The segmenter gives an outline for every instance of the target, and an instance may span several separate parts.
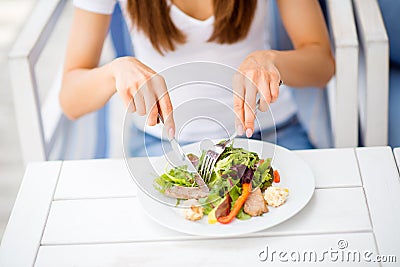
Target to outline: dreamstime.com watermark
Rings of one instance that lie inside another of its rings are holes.
[[[342,262],[347,263],[373,263],[377,262],[382,263],[396,263],[398,258],[394,255],[378,255],[371,251],[367,250],[361,251],[348,249],[348,242],[342,239],[337,242],[337,248],[330,248],[326,250],[317,251],[313,250],[274,250],[267,246],[259,253],[258,257],[261,262],[267,262],[310,263],[336,262],[338,263]]]

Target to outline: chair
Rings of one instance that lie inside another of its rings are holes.
[[[64,0],[39,0],[31,15],[17,39],[9,54],[9,65],[18,130],[25,164],[31,161],[40,161],[52,159],[78,159],[107,157],[110,153],[109,140],[110,130],[108,117],[112,109],[108,104],[103,108],[76,121],[69,121],[63,114],[58,102],[58,95],[61,85],[62,65],[54,66],[58,71],[56,77],[51,77],[51,88],[40,88],[38,81],[37,73],[35,69],[46,47],[46,43],[50,40],[55,28],[63,13],[68,2]],[[114,34],[116,44],[124,44],[115,47],[118,56],[122,56],[122,51],[128,51],[127,42],[119,42],[120,36]],[[122,23],[117,17],[112,19],[113,27],[121,27]],[[42,90],[48,91],[44,100],[39,99]],[[116,6],[116,12],[120,12],[119,6]]]
[[[379,0],[378,2],[383,19],[386,29],[388,37],[390,52],[389,84],[389,111],[388,140],[388,144],[393,147],[400,147],[400,48],[400,24],[398,18],[400,11],[400,2],[396,0]],[[382,74],[383,78],[388,78],[386,74]],[[396,154],[400,156],[400,153]]]
[[[37,4],[10,52],[9,61],[19,135],[25,163],[31,161],[55,159],[100,157],[107,154],[111,147],[120,147],[122,152],[121,138],[109,137],[110,131],[114,137],[123,132],[108,126],[107,118],[111,109],[107,106],[101,111],[88,115],[77,121],[71,122],[64,117],[58,103],[58,93],[61,83],[61,66],[54,66],[60,69],[59,73],[54,79],[53,85],[45,101],[42,104],[39,98],[39,89],[36,79],[35,66],[42,52],[54,29],[67,2],[66,0],[38,0]],[[357,107],[354,97],[357,91],[356,83],[357,69],[357,61],[358,45],[356,36],[353,30],[354,22],[350,0],[340,1],[328,0],[329,21],[332,31],[337,68],[337,73],[330,86],[330,109],[334,147],[357,146],[356,132],[357,128]],[[111,26],[114,38],[121,38],[121,33],[115,33],[114,30],[120,28]]]
[[[357,27],[359,38],[361,45],[360,57],[359,94],[360,131],[361,143],[365,146],[379,146],[388,144],[388,110],[389,92],[388,88],[389,84],[389,55],[388,38],[377,0],[353,0],[354,7],[357,23]],[[398,24],[397,13],[395,23],[393,20],[393,25]],[[390,1],[393,3],[397,2],[399,8],[399,1]],[[400,34],[397,32],[392,35]]]
[[[61,72],[54,80],[54,89],[51,89],[46,101],[41,106],[35,70],[35,66],[43,50],[45,44],[54,28],[55,24],[65,5],[66,1],[52,1],[42,0],[37,3],[30,17],[11,50],[9,57],[9,63],[18,130],[22,149],[24,162],[47,160],[49,157],[57,135],[61,129],[65,127],[67,123],[59,107],[56,87],[59,87],[61,82]]]

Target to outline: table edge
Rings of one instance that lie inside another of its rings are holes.
[[[62,166],[62,161],[54,161],[50,162],[39,162],[29,163],[27,167],[9,220],[1,242],[0,253],[0,266],[33,266],[35,262],[40,246],[43,233],[47,220],[59,176]]]

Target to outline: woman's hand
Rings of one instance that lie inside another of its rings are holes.
[[[122,57],[116,59],[110,63],[110,69],[115,81],[116,89],[126,105],[128,107],[131,101],[130,112],[136,112],[141,116],[148,115],[147,122],[148,126],[153,126],[157,124],[158,120],[158,113],[162,116],[169,138],[173,137],[175,133],[175,127],[172,112],[172,105],[169,96],[164,78],[157,74],[150,68],[133,57]]]
[[[273,51],[264,50],[266,51],[257,51],[250,54],[243,62],[233,80],[234,98],[234,108],[236,120],[236,128],[239,135],[246,133],[247,138],[251,137],[254,131],[254,126],[257,92],[260,96],[260,102],[259,109],[262,111],[268,111],[268,104],[276,101],[279,94],[280,74],[274,62],[274,56]]]

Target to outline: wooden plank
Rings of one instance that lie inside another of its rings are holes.
[[[2,240],[0,254],[0,266],[5,266],[9,267],[18,266],[33,266],[35,260],[47,219],[61,166],[62,162],[47,162],[45,163],[32,163],[28,165],[12,212]]]
[[[377,0],[353,0],[356,17],[358,24],[358,31],[361,35],[361,39],[368,43],[375,42],[387,43],[388,39],[382,16],[380,10]]]
[[[365,191],[367,201],[370,212],[373,229],[375,235],[379,253],[385,255],[397,255],[397,259],[400,260],[400,252],[399,248],[400,240],[400,185],[399,175],[393,155],[390,147],[376,147],[374,148],[357,148],[357,155],[362,179]]]
[[[225,266],[263,266],[296,263],[296,266],[309,266],[317,258],[319,263],[325,266],[349,266],[365,264],[364,255],[367,250],[376,255],[373,233],[351,233],[350,234],[291,236],[247,238],[238,238],[207,240],[191,240],[179,241],[145,242],[88,245],[46,246],[41,246],[35,267],[93,266],[100,267],[119,266]],[[348,248],[342,249],[337,248],[339,240],[343,240],[348,243]],[[360,256],[360,263],[355,256],[348,257],[348,253],[353,251]],[[338,257],[330,256],[329,251],[337,251]],[[286,256],[278,257],[280,251],[287,252]],[[375,263],[369,263],[368,266],[380,266]],[[301,255],[301,259],[297,261],[297,252]],[[311,254],[319,257],[310,258]],[[272,251],[276,252],[272,258]],[[293,258],[289,255],[293,253]]]
[[[61,173],[54,200],[69,199],[99,198],[120,197],[127,197],[136,196],[137,186],[132,180],[123,159],[106,160],[103,159],[99,160],[64,161],[63,167]],[[314,173],[316,181],[316,188],[345,187],[353,187],[362,185],[357,165],[354,149],[323,149],[319,150],[312,150],[298,151],[294,152],[304,159],[310,166]],[[148,159],[142,158],[134,158],[132,160],[139,166]],[[140,172],[137,168],[135,172]],[[154,161],[157,159],[150,159]]]
[[[131,197],[136,196],[137,187],[130,174],[124,160],[122,159],[99,159],[95,160],[64,161],[64,162],[54,199],[56,200],[65,199],[101,198],[116,197]],[[141,164],[141,158],[132,159],[139,164]]]
[[[334,147],[356,147],[358,144],[358,100],[357,96],[358,59],[358,48],[349,47],[351,48],[337,48],[335,54],[336,67],[335,86],[333,91],[332,89],[330,94],[333,101],[330,101],[331,106],[332,121],[333,131]]]
[[[364,85],[364,89],[360,87],[359,106],[360,104],[360,122],[363,145],[370,146],[387,145],[388,141],[388,107],[389,85],[389,49],[388,38],[377,0],[353,0],[362,50],[362,61],[365,66],[359,70],[363,72],[361,76],[364,81],[360,81],[360,85]]]
[[[362,186],[361,180],[357,164],[355,152],[354,148],[346,148],[342,149],[321,149],[297,151],[294,152],[309,164],[316,178],[316,188],[345,187],[349,187]]]
[[[335,77],[328,85],[328,94],[331,118],[333,139],[335,147],[355,147],[358,143],[358,102],[357,97],[358,79],[358,42],[351,0],[335,1],[337,0],[327,0],[328,19],[331,30],[336,64],[336,72]]]
[[[328,13],[330,25],[336,47],[358,47],[358,41],[354,18],[352,5],[351,0],[343,0],[339,2],[334,0],[327,0]]]
[[[176,232],[159,225],[146,215],[137,198],[128,198],[93,199],[54,201],[49,216],[48,222],[41,243],[45,245],[64,244],[101,243],[181,239],[194,238],[187,235]],[[279,235],[333,233],[337,232],[370,231],[371,228],[367,206],[362,188],[352,188],[317,189],[309,204],[298,214],[291,219],[273,228],[254,234],[268,236]]]

